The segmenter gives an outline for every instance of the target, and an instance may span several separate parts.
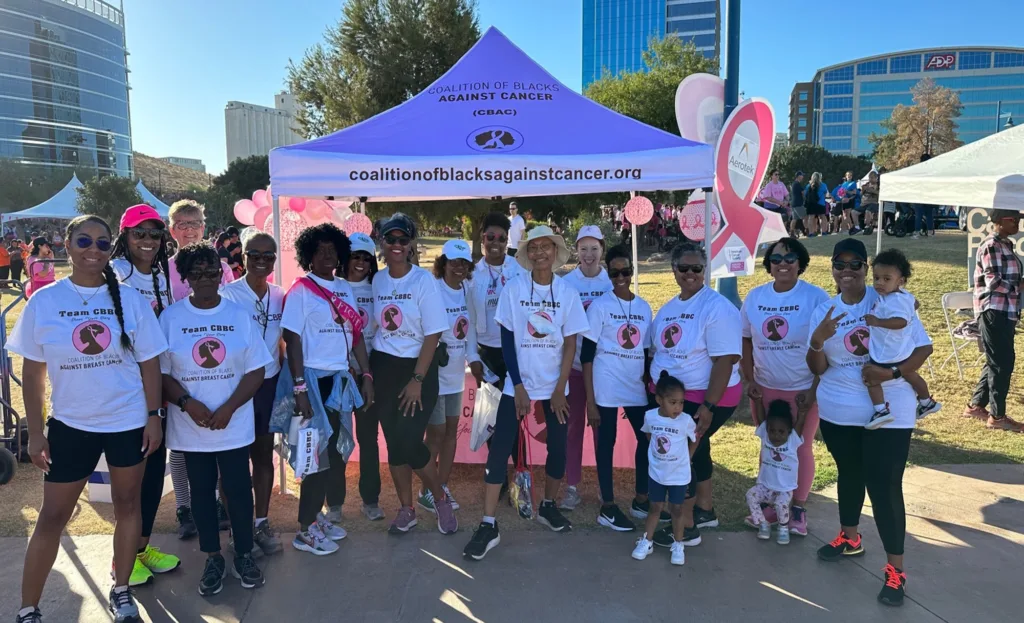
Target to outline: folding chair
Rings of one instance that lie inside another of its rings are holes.
[[[955,326],[951,320],[951,316],[955,315],[958,310],[965,309],[971,309],[973,314],[973,292],[955,292],[943,294],[941,298],[941,303],[948,334],[950,338],[953,351],[944,361],[939,370],[943,369],[951,360],[955,360],[960,378],[964,380],[964,363],[961,358],[961,351],[973,345],[976,350],[979,348],[977,339],[957,337],[954,333]]]

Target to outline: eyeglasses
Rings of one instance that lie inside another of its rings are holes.
[[[128,230],[133,239],[138,240],[143,240],[148,237],[150,239],[155,241],[160,240],[164,237],[164,229],[153,228],[133,227]]]
[[[411,238],[408,236],[391,236],[389,235],[384,237],[384,242],[389,245],[408,246],[411,242]]]
[[[87,235],[82,234],[75,238],[75,243],[78,249],[85,250],[95,245],[100,252],[109,252],[111,245],[111,241],[108,239],[94,239]]]
[[[205,220],[200,220],[196,221],[192,220],[188,220],[184,221],[177,221],[173,224],[173,228],[177,230],[200,230],[204,228],[205,224]]]
[[[245,256],[252,260],[258,260],[275,261],[277,257],[277,252],[271,252],[246,251]]]
[[[621,276],[626,277],[633,277],[634,272],[632,267],[625,268],[616,270],[609,270],[608,275],[610,279],[614,279]]]
[[[265,338],[269,322],[269,311],[266,304],[261,300],[256,300],[256,306],[257,322],[262,327],[264,339]]]
[[[485,235],[485,239],[489,242],[494,242],[496,241],[502,243],[506,243],[508,239],[506,235],[500,234],[489,233]]]
[[[219,281],[223,273],[222,267],[216,266],[218,267],[209,268],[201,271],[195,269],[186,274],[189,281],[198,281],[202,279],[215,280]]]
[[[778,265],[784,262],[787,264],[793,264],[799,261],[797,253],[786,253],[785,255],[779,254],[773,254],[769,256],[770,263],[774,265]]]
[[[832,265],[833,270],[840,271],[845,270],[848,268],[855,271],[860,271],[866,264],[866,262],[860,260],[856,260],[845,262],[833,260]]]
[[[701,264],[674,264],[673,268],[677,271],[684,274],[688,272],[692,272],[696,274],[699,274],[703,272],[705,267]]]

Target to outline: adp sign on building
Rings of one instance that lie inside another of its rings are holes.
[[[925,55],[925,62],[924,71],[947,70],[954,70],[956,67],[956,54],[951,52],[945,53],[937,53]]]

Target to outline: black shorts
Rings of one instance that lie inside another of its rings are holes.
[[[266,435],[270,434],[269,425],[279,378],[279,373],[271,378],[265,379],[253,398],[255,434],[257,436]]]
[[[74,428],[52,418],[48,421],[46,434],[50,449],[51,464],[49,473],[45,475],[45,482],[64,483],[76,482],[90,477],[97,467],[101,454],[105,456],[107,465],[111,467],[128,468],[142,463],[145,458],[141,449],[142,445],[144,427],[123,432],[105,433],[89,432]]]
[[[833,206],[831,206],[830,211],[830,215],[834,217],[838,217],[843,215],[844,208],[844,204],[838,203]]]
[[[816,205],[805,205],[806,210],[808,216],[826,216],[826,208],[823,206],[815,204]]]

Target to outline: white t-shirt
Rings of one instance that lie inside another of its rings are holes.
[[[806,345],[813,328],[810,324],[811,313],[830,296],[821,288],[801,280],[788,292],[776,292],[772,282],[753,288],[747,295],[741,308],[742,336],[752,340],[754,352],[754,380],[763,387],[783,391],[802,391],[810,388],[814,377],[806,363]]]
[[[846,305],[839,294],[821,304],[811,316],[811,327],[817,327],[831,307],[835,306],[833,318],[845,312],[847,315],[840,320],[835,335],[824,343],[824,352],[829,366],[821,376],[817,394],[820,418],[837,425],[863,426],[871,419],[874,409],[861,375],[862,369],[869,361],[869,330],[864,321],[864,315],[869,312],[879,295],[869,286],[861,302],[854,305]],[[903,379],[895,379],[882,383],[885,398],[895,419],[882,428],[915,428],[917,399],[911,386]],[[932,343],[916,315],[909,328],[909,337],[915,348],[928,345]]]
[[[499,267],[494,267],[487,264],[485,259],[481,259],[476,265],[473,278],[468,286],[473,300],[473,307],[479,313],[476,323],[477,339],[478,343],[493,348],[501,348],[500,328],[494,319],[500,296],[506,284],[520,274],[522,270],[515,258],[506,255],[503,265]]]
[[[153,289],[153,274],[144,274],[134,268],[132,264],[125,258],[112,259],[110,264],[119,280],[137,291],[150,302],[152,308],[156,311],[157,305],[156,293]],[[164,308],[169,307],[172,302],[166,276],[158,272],[157,277],[161,299]]]
[[[612,292],[608,292],[592,301],[587,312],[589,328],[584,336],[597,344],[593,368],[593,379],[595,398],[598,405],[606,407],[645,406],[649,403],[644,383],[645,351],[652,346],[651,325],[653,314],[649,304],[637,295],[632,301],[623,301]]]
[[[562,278],[578,292],[585,312],[587,311],[592,301],[613,289],[613,285],[605,270],[602,266],[598,275],[592,278],[585,276],[578,267]],[[573,365],[573,370],[582,371],[582,365],[580,360],[583,335],[577,338],[577,347]]]
[[[772,491],[781,492],[794,491],[798,486],[799,463],[797,452],[798,448],[803,444],[803,440],[796,430],[792,430],[788,439],[782,446],[773,446],[768,436],[766,422],[762,422],[755,431],[756,436],[761,440],[760,465],[757,483],[763,485]]]
[[[169,275],[170,287],[175,301],[179,301],[188,297],[191,293],[191,288],[187,281],[183,281],[181,276],[178,274],[174,257],[169,259]],[[222,270],[221,287],[234,280],[232,269],[225,260],[220,260]]]
[[[437,279],[437,286],[441,296],[449,327],[441,334],[441,341],[447,346],[448,358],[448,366],[439,367],[439,395],[460,393],[464,390],[467,363],[479,360],[476,345],[476,337],[474,328],[475,314],[469,302],[470,298],[464,288],[452,289],[441,279]]]
[[[742,354],[741,324],[739,310],[723,296],[705,285],[696,295],[684,302],[676,296],[663,306],[656,315],[653,325],[654,354],[651,367],[651,378],[658,379],[663,369],[681,381],[687,391],[707,389],[713,363],[711,357]],[[731,387],[740,382],[738,364],[734,366],[727,387]]]
[[[374,276],[372,288],[378,325],[373,348],[400,358],[418,358],[425,337],[443,332],[449,328],[448,320],[435,279],[432,274],[419,266],[413,266],[403,278],[395,279],[391,277],[387,268],[380,271]]]
[[[901,318],[909,323],[902,329],[888,329],[880,327],[870,327],[869,355],[873,361],[895,365],[910,357],[916,346],[909,337],[911,330],[911,323],[916,316],[915,299],[909,292],[898,290],[885,296],[880,295],[873,305],[870,313],[880,319]]]
[[[46,364],[48,377],[52,390],[48,405],[49,416],[79,430],[106,433],[133,430],[146,426],[148,410],[138,363],[155,358],[168,348],[150,304],[137,292],[126,284],[119,287],[125,329],[133,343],[134,353],[124,352],[120,345],[121,331],[107,287],[89,288],[73,286],[69,279],[62,279],[35,292],[22,311],[7,343],[7,349],[27,359]]]
[[[659,412],[659,408],[646,411],[642,432],[651,434],[648,453],[649,463],[649,476],[661,485],[668,486],[688,485],[691,480],[689,441],[696,441],[696,425],[692,415],[684,413],[675,418],[664,417]]]
[[[372,286],[368,278],[358,282],[349,282],[357,304],[360,317],[364,321],[363,336],[368,353],[371,349],[377,327],[377,320],[374,313],[374,304]]]
[[[250,311],[223,297],[216,307],[209,309],[198,309],[187,299],[174,304],[161,315],[159,322],[170,347],[160,357],[161,372],[177,380],[190,396],[205,405],[212,413],[231,397],[245,374],[269,365],[272,359],[262,338],[262,328],[251,319]],[[253,404],[251,398],[233,414],[226,428],[222,430],[212,430],[198,426],[189,415],[171,403],[168,408],[167,447],[175,451],[210,452],[229,450],[251,445],[255,437]]]
[[[577,293],[558,276],[554,276],[550,286],[537,285],[528,273],[508,283],[501,295],[495,320],[503,327],[515,333],[516,353],[522,383],[531,400],[547,400],[551,398],[559,378],[564,340],[588,330],[588,323]],[[503,391],[504,395],[514,396],[514,386],[510,374],[506,379]],[[568,395],[568,383],[565,389]]]
[[[514,249],[518,249],[519,244],[526,229],[526,224],[522,216],[518,215],[518,214],[510,218],[510,228],[508,236],[508,243],[507,248]]]
[[[280,327],[302,337],[303,366],[328,371],[348,370],[349,365],[349,355],[352,348],[354,337],[352,324],[338,317],[333,305],[304,286],[295,285],[286,296]],[[327,295],[334,297],[355,309],[355,298],[347,281],[337,278],[327,281],[309,273],[307,277],[326,291]]]
[[[280,372],[281,366],[281,345],[283,330],[281,325],[283,313],[285,296],[284,290],[276,284],[268,283],[268,292],[261,300],[252,289],[244,277],[222,287],[220,292],[223,297],[236,303],[248,312],[262,335],[267,348],[272,358],[272,363],[265,367],[265,378],[272,378]],[[257,310],[257,301],[261,301],[265,314],[261,315]]]

